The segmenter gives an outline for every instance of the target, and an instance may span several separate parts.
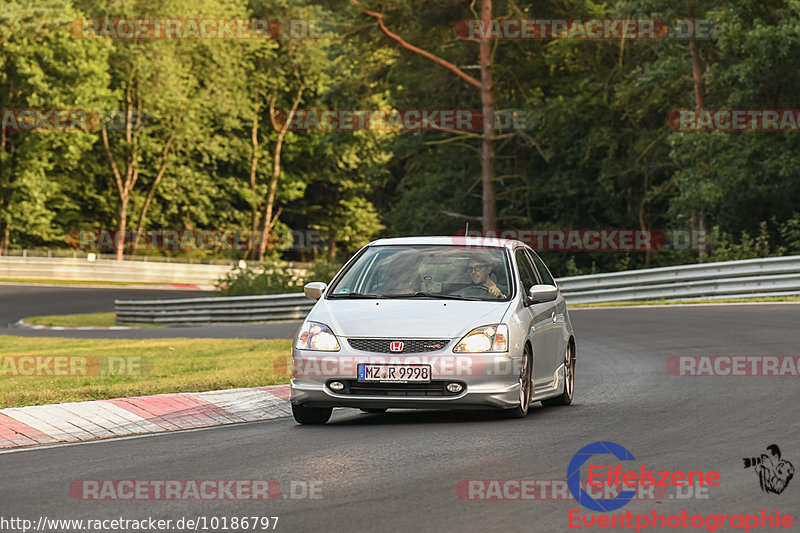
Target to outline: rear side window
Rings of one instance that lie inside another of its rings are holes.
[[[521,279],[526,295],[532,286],[540,283],[536,272],[530,259],[524,251],[520,249],[515,252],[515,256]]]
[[[556,284],[552,276],[542,260],[535,252],[528,251],[528,253],[531,257],[539,274],[540,279],[542,279],[542,283],[555,286]]]

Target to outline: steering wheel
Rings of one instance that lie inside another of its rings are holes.
[[[484,296],[483,292],[490,293],[489,288],[482,285],[471,285],[458,291],[458,294],[462,296],[470,296],[470,291],[473,291],[474,295],[477,289],[479,293],[477,296]]]

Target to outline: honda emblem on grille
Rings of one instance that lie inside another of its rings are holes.
[[[400,341],[392,341],[390,344],[390,351],[395,352],[402,352],[404,348],[404,343]]]

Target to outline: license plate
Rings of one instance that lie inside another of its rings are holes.
[[[363,363],[358,365],[358,381],[371,382],[392,382],[396,383],[413,382],[431,382],[431,365],[413,364],[406,365],[392,364],[367,364]]]

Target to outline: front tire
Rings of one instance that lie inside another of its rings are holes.
[[[530,405],[530,401],[532,394],[532,357],[528,345],[526,345],[523,354],[523,366],[520,372],[519,380],[520,392],[520,402],[517,407],[510,409],[505,409],[502,414],[506,418],[523,418],[527,415]]]
[[[316,408],[306,407],[292,403],[292,414],[297,423],[307,425],[321,425],[326,423],[332,415],[332,408]]]
[[[556,397],[544,400],[541,402],[545,407],[570,405],[573,401],[574,393],[575,363],[575,351],[572,343],[568,343],[565,358],[565,384],[563,393]]]

